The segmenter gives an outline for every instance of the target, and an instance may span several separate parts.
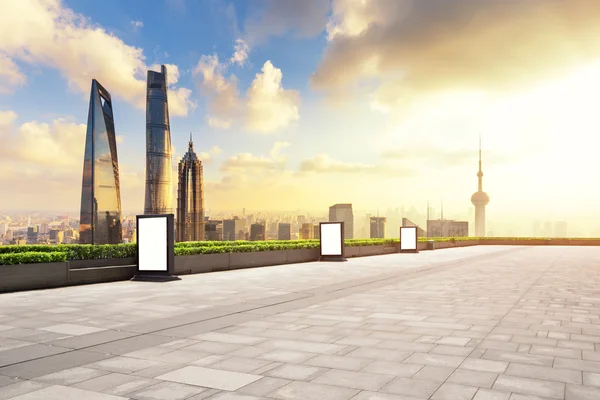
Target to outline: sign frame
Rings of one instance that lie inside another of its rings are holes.
[[[320,239],[319,237],[320,251],[320,257],[319,261],[348,261],[345,257],[344,229],[344,222],[319,222],[319,231]],[[323,225],[339,225],[340,233],[340,254],[323,254]]]
[[[399,252],[402,253],[417,253],[419,252],[418,247],[418,227],[416,226],[409,226],[405,227],[400,227],[400,247]],[[404,247],[403,244],[402,240],[403,234],[403,230],[413,230],[415,239],[414,246]]]
[[[175,274],[174,243],[174,214],[149,214],[145,215],[136,215],[136,257],[137,273],[133,280],[154,281],[180,280]],[[165,235],[166,243],[163,244],[166,248],[166,269],[140,269],[140,228],[143,224],[139,225],[141,220],[147,220],[150,219],[166,219],[166,230]]]

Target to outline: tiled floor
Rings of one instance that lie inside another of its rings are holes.
[[[600,400],[600,247],[521,247],[479,246],[409,254],[399,254],[352,259],[345,263],[311,263],[186,276],[180,281],[165,283],[123,282],[0,295],[0,400],[122,400],[229,400],[278,399],[337,400],[542,400],[547,399]]]

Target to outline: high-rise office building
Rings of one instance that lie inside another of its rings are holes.
[[[116,138],[111,97],[108,91],[94,79],[92,82],[88,118],[84,158],[80,216],[79,239],[80,244],[117,244],[122,242],[120,185]]]
[[[266,240],[266,227],[264,223],[255,223],[251,225],[250,230],[250,241],[261,241]]]
[[[319,224],[315,224],[314,226],[313,224],[313,235],[312,239],[320,239],[320,226]]]
[[[329,222],[344,222],[344,239],[352,239],[354,236],[354,219],[352,205],[353,204],[348,203],[344,204],[335,204],[329,208]]]
[[[227,241],[244,240],[245,238],[245,226],[246,220],[235,217],[233,219],[225,220],[223,222],[223,240]]]
[[[194,150],[191,135],[188,150],[179,163],[178,168],[178,187],[177,210],[177,222],[176,239],[178,242],[191,241],[200,241],[205,240],[204,215],[203,180],[203,167]]]
[[[427,220],[427,232],[429,237],[467,237],[469,234],[469,225],[468,221],[458,221],[452,220],[439,219],[435,220]]]
[[[300,228],[299,233],[299,239],[304,240],[313,239],[314,237],[314,231],[313,224],[311,223],[303,223]]]
[[[386,219],[385,217],[370,217],[370,238],[383,238],[385,237],[385,233]]]
[[[223,220],[208,220],[204,222],[203,226],[205,230],[205,240],[210,241],[223,241]]]
[[[289,223],[279,223],[278,226],[278,240],[291,240],[291,224]]]
[[[161,72],[148,71],[147,76],[146,140],[146,177],[144,214],[168,214],[173,213],[172,158],[171,141],[167,92],[168,87],[166,66],[162,65]]]
[[[483,192],[482,185],[482,180],[483,174],[482,170],[481,147],[481,140],[480,138],[479,149],[479,170],[477,175],[478,177],[478,191],[473,194],[471,198],[471,202],[475,207],[475,237],[486,237],[485,226],[485,209],[490,199],[487,193]]]

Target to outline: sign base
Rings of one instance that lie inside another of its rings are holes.
[[[173,275],[147,274],[138,274],[140,275],[136,275],[130,280],[134,281],[153,282],[165,282],[181,280],[182,279],[177,276]]]
[[[343,262],[348,261],[345,257],[341,256],[321,256],[319,260],[319,261],[334,262]]]
[[[400,250],[400,253],[419,253],[419,250]]]

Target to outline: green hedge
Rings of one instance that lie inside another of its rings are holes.
[[[64,252],[56,252],[24,252],[6,253],[0,254],[0,265],[30,264],[31,263],[42,263],[63,262],[67,261],[67,254]]]
[[[103,245],[81,245],[77,244],[61,245],[14,245],[0,246],[0,254],[29,253],[39,253],[54,252],[65,253],[67,260],[76,260],[135,257],[136,255],[136,244],[129,244]]]
[[[187,255],[204,254],[230,253],[247,252],[272,251],[281,250],[303,249],[319,248],[319,241],[289,243],[291,241],[286,241],[287,243],[254,242],[246,242],[243,244],[232,245],[210,246],[184,247],[175,247],[175,256]]]

